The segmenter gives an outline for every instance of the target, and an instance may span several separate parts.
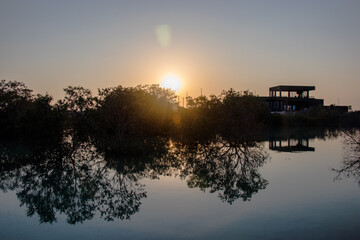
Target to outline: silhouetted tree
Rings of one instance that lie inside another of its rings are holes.
[[[268,107],[259,97],[253,96],[250,92],[246,91],[242,94],[231,89],[228,91],[222,93],[222,108],[221,106],[222,126],[221,133],[229,138],[230,136],[234,139],[242,139],[242,135],[246,137],[244,140],[256,135],[261,131],[264,130],[267,125],[267,121],[270,116],[270,112]]]
[[[1,127],[0,130],[0,134],[1,138],[17,138],[16,130],[17,116],[23,111],[25,110],[33,98],[32,91],[26,87],[24,83],[15,81],[11,81],[1,80],[0,83],[0,123]]]
[[[94,116],[94,112],[96,111],[97,98],[93,96],[90,90],[79,86],[75,87],[74,86],[70,86],[64,89],[65,95],[64,99],[59,100],[56,106],[64,115],[64,124],[66,132],[66,135],[70,135],[71,137],[75,139],[75,142],[85,142],[89,140],[89,136],[94,126],[93,120]]]
[[[137,146],[146,146],[143,143],[149,138],[168,134],[173,123],[172,115],[176,106],[172,101],[172,95],[167,91],[163,91],[157,86],[152,85],[150,86],[139,86],[135,88],[124,88],[120,86],[110,89],[101,90],[99,94],[102,98],[99,102],[99,106],[96,115],[96,136],[99,144],[120,152],[125,152]]]
[[[31,144],[37,144],[43,142],[48,144],[53,143],[57,143],[62,140],[64,127],[63,125],[64,121],[63,115],[61,111],[51,105],[52,97],[47,94],[43,95],[38,94],[32,101],[28,103],[26,107],[23,111],[19,112],[16,121],[16,131],[18,136],[22,139],[26,141]]]

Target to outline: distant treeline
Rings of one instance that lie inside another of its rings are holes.
[[[35,94],[21,82],[0,80],[0,135],[3,140],[15,140],[55,142],[69,136],[81,141],[93,141],[100,147],[119,150],[132,149],[133,146],[147,146],[141,143],[149,141],[154,137],[169,137],[180,138],[184,140],[198,140],[211,138],[218,135],[231,139],[241,140],[255,139],[258,133],[270,128],[286,126],[329,126],[333,127],[346,126],[360,126],[360,112],[341,113],[320,108],[305,113],[281,114],[271,114],[266,103],[249,91],[239,92],[232,89],[223,92],[218,96],[213,95],[209,97],[201,96],[195,98],[187,97],[187,108],[180,107],[176,101],[176,95],[173,91],[162,88],[158,85],[148,85],[133,87],[118,87],[99,89],[97,95],[93,95],[90,90],[80,87],[74,87],[70,86],[64,89],[66,97],[52,104],[53,98],[49,95]],[[135,151],[142,151],[137,147]]]

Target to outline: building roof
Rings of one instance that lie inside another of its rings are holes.
[[[269,90],[272,91],[308,91],[315,90],[315,86],[303,86],[287,85],[280,85],[278,86],[270,87]]]

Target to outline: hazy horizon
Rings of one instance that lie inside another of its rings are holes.
[[[176,74],[182,81],[182,88],[179,94],[183,98],[187,91],[190,96],[199,96],[201,88],[204,95],[220,94],[222,90],[233,88],[239,91],[248,90],[262,96],[267,96],[269,87],[279,85],[314,85],[317,89],[311,94],[317,98],[323,98],[326,105],[332,104],[351,105],[354,110],[360,110],[360,96],[357,91],[360,87],[360,27],[360,1],[336,1],[332,0],[308,1],[104,1],[7,1],[1,0],[0,7],[0,79],[21,81],[38,93],[48,92],[57,99],[63,97],[63,87],[80,85],[96,93],[96,89],[120,85],[127,86],[160,83],[162,77],[170,72]]]

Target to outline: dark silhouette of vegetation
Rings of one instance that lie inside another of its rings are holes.
[[[124,88],[120,86],[112,89],[104,89],[99,91],[100,98],[97,99],[97,110],[94,114],[93,123],[93,133],[96,137],[95,140],[98,146],[118,151],[124,152],[136,146],[146,147],[149,140],[151,143],[151,138],[161,136],[168,136],[173,124],[172,119],[177,107],[174,101],[175,97],[174,93],[168,90],[165,90],[156,85],[140,86],[134,88]],[[137,151],[144,151],[140,147]],[[137,142],[138,139],[142,142]]]
[[[31,91],[22,83],[13,81],[8,82],[3,80],[0,83],[0,122],[1,126],[0,131],[0,135],[2,139],[20,139],[28,142],[29,143],[35,143],[43,141],[49,142],[58,141],[61,137],[61,133],[60,136],[58,130],[63,125],[63,115],[56,106],[50,105],[52,97],[47,94],[34,96]]]
[[[276,113],[271,115],[271,125],[278,127],[322,127],[337,128],[346,127],[344,128],[360,127],[360,111],[352,112],[341,112],[334,109],[330,109],[319,107],[311,110],[299,112],[291,112],[287,114],[280,114]]]
[[[54,104],[51,103],[52,97],[47,94],[43,95],[35,95],[21,82],[1,80],[0,85],[0,107],[1,139],[19,139],[32,143],[39,141],[53,142],[69,135],[77,141],[93,141],[99,147],[125,153],[135,145],[147,146],[133,139],[140,139],[143,143],[154,137],[180,137],[184,140],[189,139],[205,140],[219,135],[238,140],[244,136],[248,139],[257,135],[267,129],[275,127],[291,126],[358,126],[360,122],[360,112],[342,113],[324,109],[316,109],[307,112],[291,114],[270,114],[268,106],[258,97],[247,91],[242,93],[231,89],[218,96],[212,95],[210,97],[202,96],[195,98],[187,97],[187,108],[180,107],[176,102],[176,96],[174,92],[162,88],[158,85],[149,85],[133,87],[119,87],[101,89],[95,97],[91,91],[82,87],[74,87],[70,86],[64,89],[65,97]]]
[[[246,136],[248,140],[251,135],[256,135],[259,131],[264,130],[267,125],[267,121],[270,117],[270,112],[265,102],[264,102],[247,91],[242,94],[242,93],[230,89],[229,91],[225,91],[219,96],[211,95],[208,99],[206,96],[202,96],[195,98],[188,97],[187,102],[187,109],[183,109],[180,115],[181,123],[178,129],[178,135],[191,139],[193,138],[206,139],[210,137],[215,137],[216,135],[220,135],[239,140],[244,136]]]

